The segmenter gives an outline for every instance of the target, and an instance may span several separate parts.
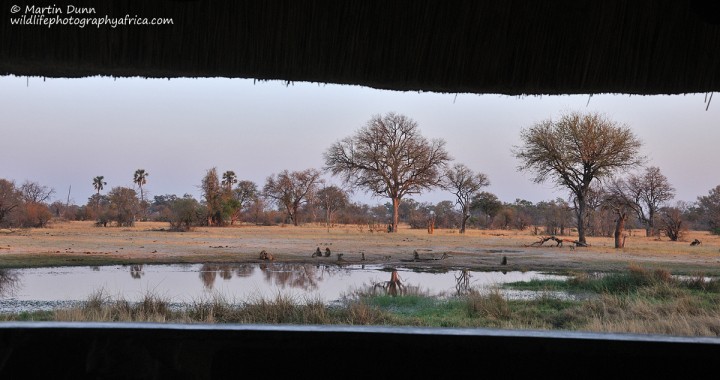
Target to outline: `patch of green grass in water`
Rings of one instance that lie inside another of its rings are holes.
[[[19,313],[11,314],[4,315],[0,320],[11,321],[31,322],[42,321],[55,321],[55,316],[53,311],[36,311],[30,312],[24,311]]]

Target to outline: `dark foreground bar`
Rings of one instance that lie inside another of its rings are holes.
[[[459,376],[474,378],[510,378],[547,375],[557,378],[589,378],[613,376],[629,377],[655,375],[685,378],[716,373],[720,358],[720,339],[608,334],[570,333],[511,330],[312,326],[132,324],[122,323],[18,323],[0,323],[0,378],[93,379],[135,378],[156,379],[249,378],[276,378],[282,376],[305,378],[387,378],[393,376],[404,378],[436,376],[443,379]]]

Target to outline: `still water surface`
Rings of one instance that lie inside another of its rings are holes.
[[[0,312],[43,310],[70,306],[86,300],[88,296],[101,289],[106,296],[135,301],[148,294],[158,295],[177,304],[186,304],[220,295],[230,302],[242,302],[260,298],[271,299],[280,294],[299,300],[321,300],[327,303],[333,303],[356,291],[366,290],[390,280],[392,271],[379,266],[320,266],[309,264],[225,264],[150,265],[43,268],[5,270],[6,284],[0,286]],[[562,276],[533,272],[489,272],[450,270],[443,272],[428,272],[416,271],[406,268],[395,268],[403,285],[407,288],[413,288],[432,296],[451,296],[471,289],[484,289],[507,282],[526,281],[533,279],[566,279]],[[523,297],[523,292],[514,292],[514,297]]]

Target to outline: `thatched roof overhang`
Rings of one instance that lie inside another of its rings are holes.
[[[0,75],[59,77],[104,76],[162,78],[193,77],[224,77],[359,85],[383,89],[453,93],[493,93],[515,95],[620,93],[629,94],[663,94],[706,93],[720,90],[720,6],[693,0],[554,0],[459,0],[455,1],[343,0],[159,0],[53,1],[61,13],[47,13],[35,18],[75,17],[172,19],[172,25],[69,26],[15,25],[10,19],[29,15],[27,6],[48,6],[29,0],[16,0],[20,10],[14,14],[10,4],[0,9]],[[95,14],[67,14],[68,3],[77,9],[94,8]]]

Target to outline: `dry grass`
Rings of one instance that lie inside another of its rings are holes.
[[[121,298],[113,299],[101,290],[95,292],[88,297],[83,306],[76,308],[55,310],[54,315],[54,319],[60,321],[86,322],[88,321],[103,322],[133,321],[138,322],[168,322],[175,319],[176,314],[171,311],[169,305],[169,301],[156,295],[148,293],[138,302],[130,302]]]
[[[186,306],[172,308],[167,300],[149,293],[139,302],[130,302],[122,298],[112,298],[99,291],[94,293],[79,307],[54,311],[48,318],[55,321],[92,322],[162,322],[185,323],[229,323],[252,324],[292,324],[315,325],[341,324],[360,325],[373,325],[386,324],[390,319],[387,314],[360,301],[348,303],[344,308],[330,308],[320,300],[307,300],[302,302],[283,295],[277,295],[274,299],[257,298],[244,303],[236,303],[217,295],[205,300],[198,300]],[[19,315],[4,315],[3,320],[21,319]]]
[[[169,232],[167,223],[141,222],[130,228],[109,228],[95,227],[92,222],[60,222],[51,224],[50,228],[7,231],[0,234],[0,267],[150,263],[258,262],[259,251],[266,250],[279,262],[313,262],[338,263],[337,254],[343,254],[343,264],[413,265],[477,269],[534,270],[568,271],[577,270],[620,271],[632,262],[689,273],[700,272],[720,274],[720,237],[700,232],[690,232],[683,243],[644,237],[644,232],[634,230],[622,250],[612,249],[612,238],[589,237],[591,247],[572,249],[550,245],[540,247],[527,247],[538,239],[531,231],[473,230],[461,235],[455,230],[436,229],[432,235],[423,229],[415,230],[404,227],[396,234],[372,232],[362,226],[337,226],[329,231],[322,225],[286,226],[240,226],[221,228],[198,228],[189,232]],[[421,258],[439,258],[445,253],[451,256],[444,260],[412,262],[414,250],[421,252]],[[311,258],[317,247],[332,249],[331,257]],[[691,247],[688,241],[697,238],[703,242],[701,246]],[[508,265],[500,266],[503,255],[508,257]]]

